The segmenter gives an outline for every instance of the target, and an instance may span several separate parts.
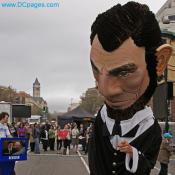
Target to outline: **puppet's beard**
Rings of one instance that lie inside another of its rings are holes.
[[[107,113],[109,117],[119,121],[122,120],[126,120],[130,118],[132,118],[132,117],[136,112],[141,110],[144,109],[145,105],[148,103],[154,92],[157,86],[157,80],[155,78],[151,78],[153,79],[150,79],[150,82],[146,90],[142,96],[133,104],[129,107],[125,109],[114,109],[110,107],[110,106],[106,104],[107,108]]]

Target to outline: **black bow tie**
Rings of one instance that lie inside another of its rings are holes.
[[[115,122],[115,123],[113,127],[112,134],[112,136],[117,135],[121,136],[121,127],[120,122],[116,121]]]
[[[109,136],[113,135],[111,136],[117,135],[124,137],[135,137],[136,134],[138,130],[139,126],[139,124],[138,124],[127,133],[126,134],[122,136],[121,127],[120,122],[116,121],[115,120],[114,128],[113,126],[112,134],[109,133],[106,123],[104,123],[103,128],[103,136]]]

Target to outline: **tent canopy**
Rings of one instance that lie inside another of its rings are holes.
[[[70,119],[74,117],[77,118],[81,119],[82,118],[94,118],[94,115],[88,112],[84,109],[81,107],[79,106],[74,109],[68,112],[63,114],[63,115],[57,117],[60,119],[66,119],[64,120],[69,119]]]
[[[58,116],[58,120],[60,125],[63,126],[63,124],[64,124],[75,121],[93,121],[95,119],[94,115],[88,112],[84,109],[81,107],[79,106],[74,109],[68,112],[63,114],[64,115]]]

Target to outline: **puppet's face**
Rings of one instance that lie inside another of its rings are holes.
[[[103,49],[99,41],[97,35],[93,41],[91,51],[91,55],[90,55],[94,76],[98,84],[98,89],[100,93],[104,96],[107,104],[111,107],[115,109],[125,109],[129,107],[137,101],[139,97],[143,95],[149,84],[150,79],[148,73],[146,66],[145,57],[145,48],[136,46],[134,42],[131,38],[127,39],[120,47],[112,52],[108,52]]]

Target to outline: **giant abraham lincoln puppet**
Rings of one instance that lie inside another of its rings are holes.
[[[173,49],[167,44],[163,44],[161,37],[160,29],[154,15],[147,6],[134,2],[129,2],[121,7],[120,3],[98,16],[92,26],[91,31],[91,49],[90,58],[94,76],[96,81],[98,90],[105,97],[105,103],[99,111],[94,124],[92,138],[90,139],[89,160],[90,174],[93,175],[149,175],[151,170],[154,166],[157,158],[161,141],[161,130],[153,114],[152,109],[146,105],[152,96],[157,86],[157,79],[164,71]]]

